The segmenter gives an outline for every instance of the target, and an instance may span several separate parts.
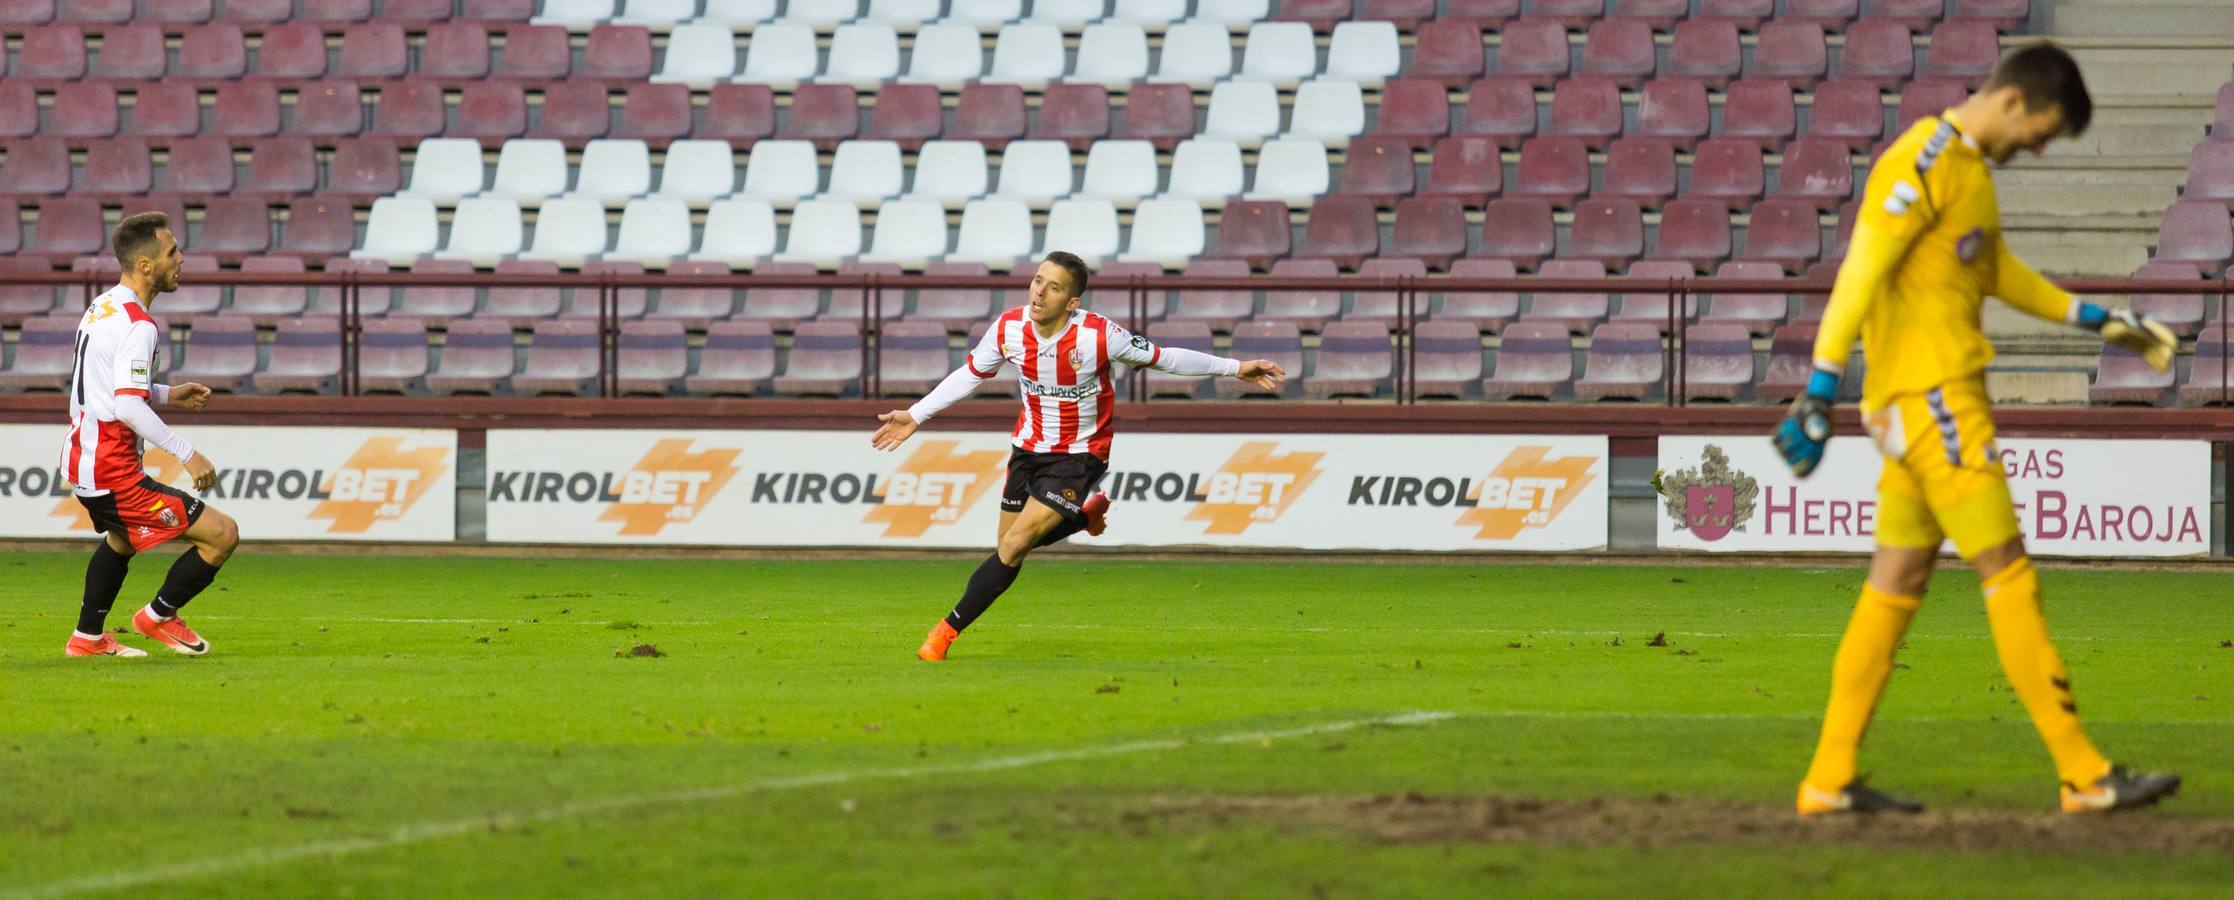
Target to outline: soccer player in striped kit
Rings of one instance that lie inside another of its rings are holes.
[[[942,661],[955,638],[1013,584],[1028,553],[1082,531],[1098,536],[1104,529],[1109,497],[1092,489],[1106,471],[1112,439],[1116,363],[1179,375],[1233,377],[1269,390],[1277,389],[1286,377],[1280,366],[1268,360],[1239,361],[1177,348],[1161,348],[1104,317],[1079,308],[1089,279],[1086,264],[1075,254],[1059,251],[1048,254],[1033,273],[1028,305],[1005,311],[971,352],[967,361],[912,407],[883,414],[871,443],[880,450],[896,450],[926,421],[994,377],[1005,363],[1017,367],[1024,400],[1012,437],[1013,449],[1002,499],[997,549],[970,577],[959,603],[932,629],[919,650],[921,660]]]

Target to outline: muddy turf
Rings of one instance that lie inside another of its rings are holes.
[[[72,896],[1480,896],[1484,895],[2223,896],[2234,889],[2234,611],[2219,573],[2046,570],[2049,615],[2093,737],[2114,759],[2186,774],[2183,793],[2157,810],[2096,819],[2059,817],[2049,760],[1998,672],[1974,581],[1943,574],[1917,620],[1861,760],[1873,783],[1927,801],[1923,817],[1799,822],[1788,810],[1813,743],[1834,645],[1858,586],[1860,567],[1244,563],[1035,556],[1015,588],[935,666],[912,652],[977,561],[718,561],[274,556],[248,546],[185,614],[214,647],[203,659],[157,654],[145,660],[64,659],[85,561],[79,553],[0,554],[0,899]],[[160,581],[168,552],[137,565],[109,624],[120,627]]]

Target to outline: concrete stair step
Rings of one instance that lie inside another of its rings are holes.
[[[2091,371],[2005,371],[1989,368],[1986,381],[1990,399],[1997,404],[2083,404],[2087,402],[2087,392],[2091,379]]]
[[[2093,37],[2122,36],[2175,36],[2225,33],[2227,18],[2226,7],[2192,0],[2077,0],[2052,5],[2036,5],[2032,18],[2033,34],[2088,36]]]
[[[2098,217],[2073,217],[2069,220],[2051,216],[2005,217],[2003,237],[2013,252],[2038,270],[2051,276],[2128,276],[2146,260],[2155,236],[2154,219],[2143,219],[2149,223],[2145,228],[2090,228],[2061,222],[2082,223]]]
[[[2104,96],[2143,94],[2210,95],[2234,76],[2234,54],[2223,47],[2171,48],[2126,46],[2122,47],[2074,48],[2071,52],[2080,65],[2091,93]],[[2218,11],[2214,30],[2200,33],[2224,34],[2229,21],[2234,19],[2234,14],[2223,8]],[[2128,17],[2156,19],[2158,12],[2128,11]]]

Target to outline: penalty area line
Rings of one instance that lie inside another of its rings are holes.
[[[401,825],[374,835],[324,840],[133,870],[63,879],[24,889],[0,891],[0,900],[33,900],[156,885],[317,858],[335,858],[412,845],[470,833],[492,831],[637,808],[711,802],[748,794],[799,789],[864,781],[1003,771],[1061,762],[1182,749],[1190,746],[1248,744],[1376,727],[1421,726],[1455,717],[1449,712],[1415,711],[1379,717],[1333,721],[1282,729],[1259,730],[1191,738],[1168,738],[992,757],[945,764],[863,769],[763,779],[713,786],[579,801],[539,810],[510,812]]]

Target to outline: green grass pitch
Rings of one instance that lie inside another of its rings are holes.
[[[1943,572],[1912,632],[1862,759],[1874,782],[1927,800],[1939,831],[1792,821],[1788,804],[1811,751],[1834,650],[1862,570],[1708,566],[1179,562],[1043,555],[941,665],[917,662],[912,651],[976,562],[630,560],[272,556],[247,548],[187,613],[215,649],[200,660],[160,652],[145,660],[66,660],[85,557],[76,553],[0,554],[0,896],[858,896],[2115,895],[2191,897],[2224,891],[2234,876],[2234,611],[2221,573],[2047,570],[2048,613],[2093,736],[2113,758],[2185,773],[2188,787],[2164,807],[2103,822],[2056,818],[2053,768],[1998,669],[1973,579]],[[122,626],[161,580],[171,550],[139,561],[109,624]],[[1512,822],[1466,806],[1512,799]]]

